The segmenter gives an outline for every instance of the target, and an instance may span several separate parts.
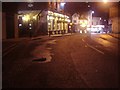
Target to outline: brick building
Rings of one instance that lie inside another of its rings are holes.
[[[120,25],[119,27],[120,23],[120,8],[119,10],[120,6],[118,2],[116,3],[115,3],[110,7],[109,12],[109,25],[111,25],[112,31],[112,33],[120,33]]]
[[[3,8],[2,13],[2,39],[16,38],[23,37],[27,37],[32,35],[30,34],[37,36],[35,35],[40,35],[52,34],[56,34],[67,33],[68,31],[68,25],[70,21],[69,16],[65,15],[64,12],[63,7],[60,6],[65,4],[66,3],[56,2],[34,2],[30,3],[26,2],[3,2],[2,7]]]

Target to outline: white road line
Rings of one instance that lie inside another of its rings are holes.
[[[10,53],[12,51],[18,46],[16,44],[15,46],[4,53],[3,52],[3,57]]]
[[[82,41],[85,42],[85,41],[82,37]]]
[[[82,41],[86,43],[88,47],[92,48],[93,49],[102,54],[103,54],[105,53],[92,46],[85,42],[85,41],[82,37]]]
[[[14,44],[4,49],[3,52],[5,52],[11,48],[17,45],[18,44]]]
[[[87,45],[87,46],[93,49],[102,54],[103,54],[105,53],[101,51],[88,44]]]

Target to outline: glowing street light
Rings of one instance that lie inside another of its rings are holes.
[[[92,24],[93,18],[93,14],[96,12],[92,11],[91,12],[91,26]]]
[[[28,15],[26,15],[22,17],[23,21],[26,21],[30,20],[30,16]]]
[[[92,11],[92,14],[94,14],[94,11]]]
[[[87,6],[90,7],[90,5]]]
[[[61,4],[60,2],[60,7],[63,11],[64,13],[64,8],[66,3],[62,2]]]
[[[109,1],[107,0],[103,0],[104,3],[107,3]]]
[[[60,3],[62,8],[63,7],[65,7],[63,6],[67,3],[62,3],[64,2]]]

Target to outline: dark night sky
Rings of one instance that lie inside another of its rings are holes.
[[[66,2],[65,7],[65,11],[66,13],[70,13],[71,15],[77,12],[81,13],[86,12],[89,10],[93,10],[95,13],[92,15],[95,16],[102,17],[106,19],[108,18],[109,14],[109,7],[114,3],[110,3],[110,2],[105,4],[102,2],[88,2],[90,3],[82,2]],[[91,7],[88,7],[89,4]]]
[[[110,2],[106,4],[105,4],[102,2],[88,2],[90,3],[82,2],[66,2],[65,7],[65,11],[66,13],[70,13],[71,15],[77,12],[81,13],[86,12],[89,10],[93,10],[96,12],[92,15],[95,16],[97,16],[106,18],[107,20],[109,13],[109,7],[114,3],[110,3]],[[14,9],[17,9],[16,7],[18,6],[18,9],[22,8],[26,9],[28,9],[24,7],[27,6],[27,3],[25,4],[20,3],[22,4],[18,3],[20,4],[17,3],[10,3],[12,4],[8,3],[4,3],[6,4],[3,4],[3,9],[5,9],[6,7],[7,10],[10,9],[10,11],[14,11]],[[35,3],[34,1],[34,7],[32,8],[37,9],[44,9],[45,6],[46,8],[46,2],[44,3],[45,2],[40,3],[42,2],[37,2]],[[89,5],[92,7],[88,8],[88,6]],[[8,7],[9,6],[11,7]]]

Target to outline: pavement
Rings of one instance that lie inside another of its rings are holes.
[[[34,88],[117,88],[118,86],[118,60],[116,52],[114,48],[113,48],[109,46],[107,48],[97,42],[102,41],[104,45],[108,45],[110,44],[109,43],[113,43],[113,47],[117,49],[116,44],[118,43],[114,43],[100,38],[102,36],[113,38],[111,36],[104,34],[96,34],[90,35],[96,39],[96,41],[95,41],[89,36],[85,34],[76,34],[76,33],[70,36],[54,37],[50,39],[41,42],[41,40],[45,39],[45,38],[36,40],[23,42],[19,45],[10,53],[7,56],[3,57],[3,88]],[[44,58],[46,58],[46,62],[42,61],[40,55]],[[114,38],[112,39],[118,41],[116,40],[118,39]],[[49,38],[47,36],[46,39]]]
[[[120,40],[120,34],[109,33],[110,36],[111,34],[111,36],[116,38]]]
[[[58,37],[71,35],[71,33],[67,33],[69,34],[60,34],[52,35],[49,37],[48,35],[33,37],[31,38],[27,37],[14,39],[10,39],[2,40],[2,51],[3,53],[7,51],[10,51],[18,45],[16,44],[18,44],[24,41],[24,42],[27,41],[40,39],[43,40],[47,40],[53,37]],[[107,34],[118,39],[120,39],[120,34],[116,34],[111,33]]]

